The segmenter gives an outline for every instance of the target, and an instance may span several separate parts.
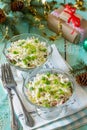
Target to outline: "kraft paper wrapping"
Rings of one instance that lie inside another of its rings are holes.
[[[67,22],[70,16],[71,15],[66,12],[62,11],[59,17],[61,18],[59,19],[65,20],[63,21]],[[76,15],[79,19],[80,17],[80,21],[83,19],[81,15],[75,14],[75,17]]]
[[[81,26],[78,28],[73,27],[72,25],[67,23],[65,19],[65,21],[61,19],[62,30],[63,36],[65,39],[72,43],[75,43],[76,44],[80,42],[86,38],[87,36],[87,20],[83,19],[82,18],[82,17],[78,15],[80,18],[81,22]],[[47,22],[49,29],[50,29],[56,33],[58,34],[60,30],[59,31],[58,25],[60,21],[60,16],[62,13],[64,9],[64,7],[60,7],[60,8],[55,10],[50,14],[48,16]],[[73,31],[73,35],[72,33]]]
[[[63,21],[61,19],[62,29],[63,37],[67,40],[73,43],[75,43],[79,42],[80,38],[80,33],[78,31],[74,30],[74,32],[75,33],[71,34],[73,30],[74,29]],[[60,19],[56,17],[52,16],[54,15],[49,15],[48,18],[48,27],[53,31],[58,34],[59,33],[58,24],[60,21]]]

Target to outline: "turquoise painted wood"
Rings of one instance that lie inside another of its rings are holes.
[[[10,125],[10,111],[9,104],[8,100],[7,95],[4,91],[1,84],[0,85],[0,130],[11,130]],[[67,42],[66,49],[66,58],[67,62],[71,65],[73,65],[79,62],[77,61],[79,60],[83,59],[86,63],[87,61],[87,53],[83,48],[82,44],[79,44],[77,45]],[[55,35],[55,33],[54,33],[47,28],[47,26],[42,30],[37,27],[36,27],[29,25],[29,23],[25,20],[21,21],[21,19],[19,19],[19,21],[16,26],[20,33],[27,33],[25,32],[36,33],[42,35],[43,32],[47,32],[48,36],[48,37],[52,35]],[[64,39],[62,38],[58,39],[53,42],[54,41],[50,41],[46,36],[47,40],[49,40],[49,44],[54,44],[54,42],[59,51],[62,56],[65,57],[64,54],[65,56],[64,43]],[[6,62],[6,60],[2,52],[6,41],[1,41],[0,44],[0,64],[4,64],[2,63]],[[85,18],[87,18],[87,12],[78,11],[78,13],[82,15]],[[77,129],[74,130],[87,130],[87,125],[81,127]],[[66,4],[68,2],[75,2],[75,0],[66,0]],[[0,2],[0,8],[3,8],[4,4]],[[64,2],[64,0],[56,0],[59,2]],[[0,35],[0,41],[2,37],[2,36],[1,32]],[[3,123],[4,127],[2,125]],[[2,111],[2,115],[1,113]]]

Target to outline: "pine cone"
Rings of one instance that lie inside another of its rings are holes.
[[[82,73],[76,76],[76,80],[78,83],[79,84],[82,86],[87,86],[87,72],[83,72],[85,73]]]
[[[6,17],[3,10],[1,8],[0,10],[0,23],[1,23],[5,22],[6,18]]]
[[[23,9],[24,5],[25,4],[21,1],[14,1],[16,2],[12,2],[11,5],[11,10],[14,11],[21,11]]]

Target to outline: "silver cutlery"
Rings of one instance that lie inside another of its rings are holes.
[[[11,89],[7,88],[5,84],[5,87],[4,84],[6,81],[6,79],[3,67],[1,67],[1,73],[2,83],[4,81],[3,85],[7,91],[9,96],[10,105],[11,111],[11,129],[14,130],[18,130],[19,129],[18,122],[18,121],[15,114],[13,104],[13,99],[11,91]]]
[[[26,109],[20,97],[16,88],[17,84],[15,80],[14,79],[11,68],[9,64],[4,64],[3,66],[2,64],[2,69],[4,72],[5,80],[3,76],[2,75],[3,79],[2,77],[4,85],[4,86],[8,88],[9,89],[10,89],[14,90],[21,104],[24,114],[25,118],[25,122],[28,126],[33,127],[34,125],[34,120],[30,114]]]

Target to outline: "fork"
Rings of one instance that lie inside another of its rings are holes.
[[[5,87],[7,87],[9,89],[13,89],[15,92],[21,104],[25,118],[25,121],[26,125],[30,126],[31,127],[35,126],[34,125],[34,120],[30,114],[26,109],[23,103],[22,102],[21,98],[20,97],[16,88],[17,84],[15,80],[14,79],[10,65],[6,63],[7,64],[2,65],[2,73],[4,73],[2,76],[3,82]]]
[[[11,126],[12,130],[18,130],[19,128],[17,119],[15,115],[13,104],[13,100],[11,99],[13,99],[11,91],[11,89],[8,89],[5,85],[4,87],[4,82],[3,84],[4,88],[7,90],[9,97],[10,102],[11,114],[12,115],[11,118],[12,116],[11,122]],[[2,67],[1,66],[2,76],[2,81],[4,81],[5,76],[4,75],[4,71]]]

